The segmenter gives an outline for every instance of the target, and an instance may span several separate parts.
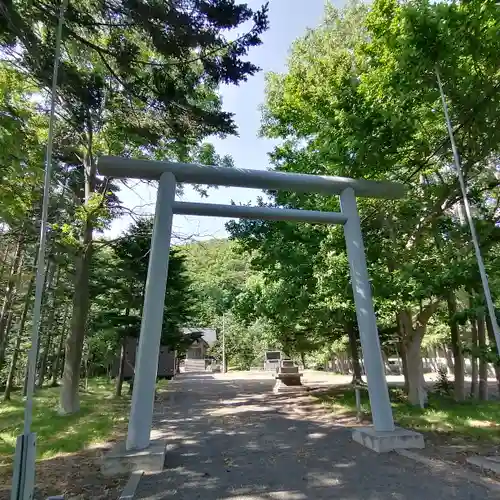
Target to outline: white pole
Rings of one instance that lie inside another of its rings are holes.
[[[225,313],[223,313],[222,318],[222,369],[222,373],[226,373],[226,363],[225,342]]]
[[[382,358],[369,278],[366,262],[365,253],[355,192],[352,188],[347,188],[340,195],[342,213],[347,216],[347,221],[344,227],[344,231],[357,318],[371,407],[375,431],[394,431],[393,417],[385,375],[385,371]]]
[[[175,198],[176,180],[172,173],[164,172],[160,178],[157,195],[154,224],[150,250],[147,279],[145,289],[142,319],[135,368],[135,374],[130,415],[126,445],[126,450],[139,450],[149,447],[152,421],[158,362],[165,304],[165,296],[168,272],[168,265],[173,214],[172,207]]]
[[[64,14],[69,0],[62,0],[60,8],[57,28],[51,90],[49,124],[46,152],[43,195],[42,200],[42,212],[40,220],[40,236],[37,260],[35,284],[35,297],[32,318],[32,329],[30,350],[28,354],[26,399],[24,413],[23,434],[17,437],[15,453],[11,493],[11,500],[33,500],[35,480],[36,434],[31,432],[37,356],[38,350],[39,331],[46,264],[45,260],[48,211],[52,165],[52,155],[57,94],[57,85]]]
[[[26,402],[24,416],[24,434],[29,434],[31,430],[33,398],[35,381],[36,363],[43,289],[44,285],[47,224],[48,211],[52,165],[52,155],[54,131],[55,114],[55,110],[57,95],[57,84],[64,14],[67,6],[68,0],[63,0],[60,8],[59,19],[56,35],[56,40],[51,95],[51,101],[45,170],[39,245],[37,263],[35,293],[35,297],[32,320],[32,329],[31,344],[28,358],[27,391]]]
[[[488,279],[483,260],[473,219],[467,193],[465,182],[462,171],[459,153],[455,141],[452,124],[449,115],[448,108],[438,68],[436,65],[436,75],[443,107],[444,114],[453,154],[455,167],[457,174],[463,198],[463,204],[470,230],[483,288],[484,294],[491,323],[495,338],[498,352],[500,355],[500,333],[498,324],[496,318],[495,310],[489,286]]]

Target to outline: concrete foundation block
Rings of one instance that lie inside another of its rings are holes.
[[[299,370],[298,367],[294,366],[283,366],[279,368],[279,373],[284,374],[299,374]]]
[[[292,385],[285,383],[282,379],[277,379],[273,389],[273,393],[277,394],[302,392],[308,389],[300,383],[300,378],[298,384]]]
[[[101,460],[101,473],[106,476],[110,476],[129,473],[136,471],[142,471],[145,473],[157,473],[162,471],[164,466],[166,450],[166,441],[163,439],[152,440],[148,448],[141,450],[126,450],[126,443],[122,442],[116,443],[111,450],[104,455]]]
[[[425,447],[424,438],[422,434],[409,430],[401,428],[397,428],[393,431],[377,431],[372,427],[361,427],[353,429],[352,434],[352,439],[356,442],[378,453],[382,453],[400,449],[422,449]]]

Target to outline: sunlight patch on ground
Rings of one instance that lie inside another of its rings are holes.
[[[326,434],[324,433],[311,433],[306,436],[310,439],[320,439],[326,437]]]
[[[300,492],[284,491],[276,491],[274,492],[267,492],[263,495],[249,494],[248,495],[237,493],[231,495],[220,500],[307,500],[308,497],[304,494]]]
[[[300,492],[284,491],[278,491],[276,492],[272,492],[268,493],[269,498],[270,498],[274,500],[306,500],[307,496],[304,494]]]
[[[421,432],[426,432],[439,438],[440,445],[444,445],[443,439],[449,442],[453,440],[468,441],[472,438],[478,443],[490,446],[500,442],[500,405],[496,400],[482,401],[471,401],[457,402],[450,396],[445,396],[434,393],[429,393],[429,407],[424,409],[410,405],[402,391],[397,388],[391,388],[390,392],[395,422],[401,426]],[[328,410],[337,423],[345,415],[356,416],[356,406],[354,392],[351,386],[333,388],[326,392],[313,394]],[[362,411],[369,423],[370,409],[367,392],[362,390]]]
[[[337,486],[341,484],[341,480],[336,477],[326,476],[326,475],[313,472],[307,474],[308,484],[313,487],[328,487]]]
[[[89,380],[89,390],[80,392],[80,412],[70,415],[60,416],[57,411],[59,404],[59,387],[47,388],[37,391],[34,402],[33,431],[37,433],[37,458],[42,459],[63,456],[85,450],[98,448],[124,431],[128,412],[129,398],[113,399],[114,386],[100,379]],[[21,433],[24,413],[24,402],[22,394],[16,392],[12,396],[12,400],[0,403],[0,461],[11,462],[14,451],[17,435]]]
[[[499,424],[495,422],[482,420],[471,419],[467,419],[466,422],[470,427],[483,428],[499,427]]]
[[[338,468],[347,468],[355,466],[357,464],[354,462],[345,462],[343,463],[339,463],[335,464],[335,467]]]
[[[157,439],[161,439],[167,436],[167,432],[154,429],[150,431],[150,439],[153,440]]]
[[[256,412],[265,412],[274,411],[274,408],[270,406],[250,405],[244,405],[246,406],[232,407],[228,407],[215,409],[209,413],[214,416],[232,415],[241,413]]]

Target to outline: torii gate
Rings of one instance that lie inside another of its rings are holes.
[[[103,156],[97,161],[100,174],[110,177],[155,180],[159,182],[156,205],[136,365],[136,371],[126,445],[126,450],[141,450],[149,447],[152,422],[157,366],[164,310],[173,214],[295,221],[343,225],[359,330],[375,433],[391,433],[395,430],[379,340],[356,200],[356,196],[395,199],[405,196],[405,189],[402,184],[337,177],[218,167]],[[176,182],[194,184],[204,184],[274,190],[340,195],[341,213],[329,212],[182,202],[175,202]]]

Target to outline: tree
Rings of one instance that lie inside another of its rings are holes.
[[[267,27],[267,5],[254,12],[245,5],[226,0],[211,2],[190,1],[179,4],[151,4],[143,1],[98,2],[87,0],[76,4],[71,2],[67,9],[60,74],[58,114],[65,120],[58,125],[57,158],[74,173],[72,189],[78,202],[76,227],[72,229],[75,252],[75,290],[70,334],[66,341],[64,373],[60,404],[63,414],[79,410],[78,381],[89,308],[89,280],[92,258],[94,231],[104,227],[111,208],[109,183],[97,176],[96,156],[103,153],[154,158],[189,159],[193,149],[208,135],[235,133],[236,128],[229,113],[223,111],[216,90],[221,83],[237,84],[256,72],[256,66],[245,60],[249,48],[261,43],[259,36]],[[36,81],[41,88],[48,88],[53,60],[53,29],[57,21],[60,2],[53,0],[46,3],[26,1],[4,4],[1,11],[0,34],[4,53]],[[248,21],[254,24],[249,32],[235,40],[229,42],[222,33]]]
[[[483,102],[490,99],[497,80],[493,55],[498,46],[498,38],[489,27],[498,22],[499,11],[490,2],[484,9],[478,1],[465,4],[416,2],[404,4],[389,0],[379,0],[370,7],[354,1],[341,11],[327,5],[323,24],[294,43],[286,74],[268,74],[262,133],[267,137],[282,140],[271,154],[274,169],[283,171],[395,180],[406,183],[410,189],[405,199],[396,201],[359,200],[365,242],[380,330],[392,331],[396,318],[410,401],[416,405],[426,398],[420,352],[428,326],[450,293],[477,282],[469,240],[460,224],[455,211],[461,195],[456,177],[450,167],[451,161],[436,80],[436,64],[440,69],[450,103],[470,190],[489,269],[495,272],[486,250],[496,246],[495,223],[498,215],[495,204],[488,201],[498,188],[498,180],[488,166],[497,153],[500,136],[487,130],[500,121],[498,97],[486,110]],[[289,224],[239,224],[228,226],[232,235],[259,255],[259,268],[274,274],[271,280],[307,282],[308,266],[319,265],[317,275],[324,291],[332,268],[345,253],[341,237],[326,239],[330,245],[318,246],[316,240],[307,239],[305,252],[308,264],[300,267],[287,264],[297,244],[308,237],[309,229],[292,230]],[[280,192],[272,193],[275,206],[329,210],[339,209],[336,201],[325,197]],[[310,302],[322,297],[315,284],[307,291]],[[341,306],[344,293],[338,287],[333,300]],[[454,334],[455,354],[459,357],[458,337]],[[302,300],[299,293],[292,303],[297,306]],[[455,327],[453,307],[449,325]]]
[[[104,246],[98,254],[91,287],[94,309],[92,315],[91,338],[101,345],[100,359],[105,360],[115,356],[118,345],[124,351],[126,337],[139,337],[145,286],[147,277],[149,258],[149,250],[153,226],[153,221],[149,218],[143,218],[134,223],[127,232],[110,246]],[[162,337],[162,343],[174,351],[183,352],[194,340],[183,335],[182,328],[189,325],[192,318],[197,297],[193,293],[191,282],[187,276],[185,258],[173,248],[170,252]],[[122,379],[118,377],[116,394],[120,396]]]
[[[199,326],[214,326],[219,325],[221,316],[230,310],[239,294],[244,290],[250,273],[249,259],[238,254],[234,244],[225,240],[215,240],[217,239],[184,245],[178,247],[180,254],[185,257],[187,274],[192,283],[194,293],[198,299],[196,307],[195,318]]]
[[[37,111],[33,101],[36,91],[36,87],[26,80],[21,72],[4,63],[0,63],[0,159],[2,178],[1,190],[3,202],[0,211],[0,220],[10,226],[11,230],[20,227],[22,219],[29,217],[40,196],[39,188],[43,174],[41,167],[41,145],[45,130],[45,120]]]

